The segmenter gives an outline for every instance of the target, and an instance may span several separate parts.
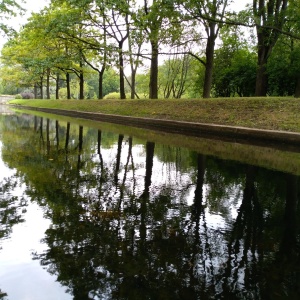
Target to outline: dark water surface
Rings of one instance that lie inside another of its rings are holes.
[[[15,113],[0,115],[0,299],[82,299],[300,299],[299,196],[300,154],[296,151],[283,151],[204,139],[165,135],[141,130],[133,131],[129,128],[51,116]]]

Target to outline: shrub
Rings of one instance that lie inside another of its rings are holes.
[[[22,99],[22,95],[20,94],[16,94],[15,97],[15,99]]]
[[[25,93],[21,93],[22,99],[34,99],[34,94],[29,92],[23,92]]]
[[[111,92],[113,93],[110,93],[104,96],[104,99],[120,99],[120,93],[116,92]]]

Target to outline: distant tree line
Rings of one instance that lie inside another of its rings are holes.
[[[52,0],[49,5],[38,13],[33,13],[21,30],[11,35],[9,40],[2,49],[0,74],[1,78],[0,92],[15,94],[28,93],[32,92],[36,98],[99,99],[106,98],[182,98],[252,96],[281,96],[290,95],[300,97],[300,5],[298,0],[285,0],[253,1],[252,5],[237,13],[231,9],[232,0],[190,0],[186,1],[154,0],[137,1],[133,0]],[[12,12],[1,7],[1,17]],[[4,1],[10,8],[17,4],[12,1]]]

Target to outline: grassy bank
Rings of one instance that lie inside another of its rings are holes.
[[[296,132],[300,132],[300,99],[280,97],[266,97],[262,98],[228,98],[208,99],[186,100],[12,100],[9,104],[28,106],[93,112],[140,117],[144,117],[156,119],[163,119],[216,124],[247,127],[263,129],[282,130]]]

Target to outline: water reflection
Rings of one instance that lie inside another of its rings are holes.
[[[42,241],[47,247],[45,251],[34,251],[33,259],[37,261],[65,287],[73,299],[272,299],[295,298],[299,296],[299,231],[298,176],[264,169],[193,152],[185,148],[175,148],[150,141],[144,141],[122,133],[118,134],[86,127],[73,123],[26,115],[3,116],[2,129],[2,158],[10,168],[16,168],[19,180],[26,185],[24,195],[44,209],[44,215],[51,223]],[[9,208],[18,205],[17,199],[5,201],[4,196],[2,212],[10,215],[12,220],[21,218]],[[14,185],[8,185],[10,190],[14,190]],[[2,220],[1,226],[6,226]]]
[[[3,179],[0,183],[0,200],[1,198],[0,207],[0,239],[2,240],[8,238],[12,230],[12,227],[16,224],[23,222],[25,220],[21,217],[26,211],[26,200],[22,198],[12,194],[11,191],[17,189],[18,180],[15,176],[11,176]],[[1,243],[0,248],[1,250]]]

